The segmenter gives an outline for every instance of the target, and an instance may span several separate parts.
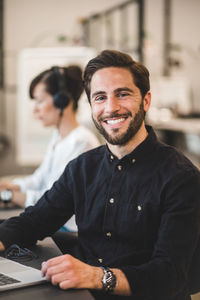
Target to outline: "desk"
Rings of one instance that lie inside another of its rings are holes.
[[[90,293],[86,290],[71,290],[65,291],[58,288],[46,282],[41,284],[33,286],[11,290],[4,292],[0,292],[0,298],[6,300],[47,300],[55,299],[58,300],[90,300],[94,299]],[[38,242],[38,244],[30,249],[39,256],[38,258],[26,263],[26,264],[36,268],[40,269],[41,262],[50,258],[61,255],[59,248],[55,244],[51,238],[46,238],[42,242]]]

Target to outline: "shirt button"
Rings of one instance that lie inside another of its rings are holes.
[[[114,156],[112,154],[110,157],[111,162],[114,158]]]
[[[112,204],[114,203],[114,198],[112,198],[108,201]]]
[[[133,158],[132,161],[132,163],[135,163],[136,159]]]
[[[122,170],[122,166],[120,165],[117,166],[117,167],[120,172]]]
[[[107,237],[111,237],[112,233],[111,235],[111,232],[107,232],[106,235]]]
[[[141,211],[142,209],[142,208],[139,204],[137,207],[138,211]]]
[[[98,258],[98,262],[101,263],[103,262],[103,259],[102,258]]]

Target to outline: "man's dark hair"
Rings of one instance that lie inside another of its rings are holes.
[[[90,60],[87,65],[85,69],[83,78],[84,82],[84,87],[89,101],[90,103],[91,80],[95,72],[101,69],[109,67],[125,68],[130,71],[133,77],[133,81],[139,89],[143,98],[150,89],[149,76],[149,72],[145,66],[139,62],[134,61],[130,55],[114,50],[104,50],[96,57]]]

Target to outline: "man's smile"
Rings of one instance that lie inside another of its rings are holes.
[[[102,116],[99,120],[100,122],[104,124],[105,128],[106,126],[109,131],[109,127],[111,129],[118,129],[122,127],[125,123],[127,119],[131,116],[131,113],[119,114],[114,113],[116,114],[111,114],[106,116]]]
[[[104,123],[112,126],[119,125],[125,122],[126,118],[127,120],[128,118],[131,114],[129,113],[125,113],[127,114],[118,115],[114,114],[116,115],[112,115],[105,117],[102,116],[99,121],[103,122]]]
[[[120,118],[116,119],[109,119],[103,121],[108,124],[113,125],[123,122],[126,118]]]

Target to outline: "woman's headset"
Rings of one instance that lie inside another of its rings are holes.
[[[55,107],[60,109],[60,114],[61,116],[64,109],[64,108],[68,106],[70,102],[71,98],[69,92],[67,91],[65,79],[64,69],[60,67],[54,66],[56,67],[52,67],[51,69],[55,75],[57,79],[58,86],[58,90],[56,94],[53,95],[53,102]]]

